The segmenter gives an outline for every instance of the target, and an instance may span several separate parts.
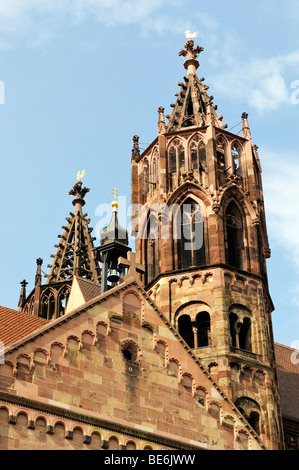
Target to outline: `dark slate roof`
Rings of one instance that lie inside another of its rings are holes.
[[[91,281],[78,277],[76,277],[79,286],[85,301],[86,302],[88,302],[93,299],[101,295],[101,285]]]
[[[279,388],[281,395],[281,405],[283,418],[299,422],[299,351],[297,354],[296,350],[287,346],[275,343],[275,350]]]

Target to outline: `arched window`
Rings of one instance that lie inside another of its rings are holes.
[[[109,442],[109,450],[119,450],[119,442],[117,438],[117,437],[112,436],[114,437],[110,437]]]
[[[229,319],[230,325],[231,344],[234,348],[238,347],[237,344],[239,345],[237,335],[237,326],[238,316],[235,314],[234,313],[230,313]]]
[[[225,147],[226,147],[224,139],[220,137],[217,141],[216,144],[216,154],[218,166],[219,168],[224,169],[225,165]]]
[[[169,173],[171,174],[176,173],[177,169],[176,154],[176,149],[173,145],[170,149],[169,154]]]
[[[147,195],[149,191],[149,164],[147,159],[146,158],[143,165],[142,186],[142,191],[144,195]]]
[[[59,295],[58,306],[59,310],[58,315],[60,316],[64,315],[66,308],[70,292],[68,287],[64,287],[62,291],[61,291]]]
[[[240,349],[251,351],[251,322],[250,318],[246,317],[243,320],[242,324],[240,326],[239,339]]]
[[[199,136],[196,136],[192,141],[190,145],[191,166],[191,170],[202,170],[206,168],[206,150],[204,142],[201,140]]]
[[[47,435],[47,423],[45,418],[41,417],[40,417],[36,419],[35,426],[35,430],[37,434],[38,439],[46,439]]]
[[[169,186],[170,190],[173,190],[175,186],[175,177],[178,171],[181,174],[185,173],[186,170],[185,153],[183,144],[180,139],[175,139],[172,143],[168,151],[168,172]]]
[[[187,344],[188,344],[190,348],[194,348],[194,335],[192,325],[192,323],[189,315],[181,315],[178,320],[178,329],[179,333]]]
[[[157,160],[158,159],[154,158],[152,164],[152,177],[151,182],[155,184],[157,183],[158,176],[157,165]]]
[[[126,443],[126,450],[133,451],[131,450],[135,450],[137,449],[136,444],[134,441],[130,441]]]
[[[188,268],[192,266],[200,266],[205,264],[204,224],[202,207],[192,199],[188,199],[181,207],[181,231],[179,243],[179,268]]]
[[[242,269],[243,265],[243,236],[242,217],[240,212],[234,202],[231,202],[227,208],[225,217],[226,235],[226,260],[229,265],[237,268]]]
[[[261,410],[259,404],[253,400],[249,398],[245,397],[240,397],[235,403],[236,406],[243,415],[254,430],[259,436],[261,432]]]
[[[210,316],[208,312],[201,312],[197,315],[196,319],[197,339],[197,346],[200,347],[205,347],[210,345]]]
[[[90,447],[88,447],[92,450],[100,450],[101,446],[101,442],[102,442],[100,433],[94,432],[91,434],[91,438]]]
[[[151,216],[148,223],[146,244],[147,244],[146,256],[147,260],[147,279],[149,283],[159,272],[159,231],[158,220],[156,216],[152,215]]]
[[[180,173],[182,174],[184,173],[186,169],[185,160],[185,154],[184,149],[182,145],[181,144],[178,148],[178,152],[179,168]]]
[[[251,319],[248,317],[241,317],[232,311],[229,316],[230,325],[231,343],[232,347],[246,351],[252,351],[251,342]]]
[[[221,185],[225,184],[226,180],[226,174],[230,169],[230,165],[227,165],[226,158],[226,143],[225,139],[221,136],[217,138],[216,144],[216,148],[217,168],[218,172],[219,184]]]
[[[53,292],[48,290],[43,294],[41,302],[41,311],[40,315],[42,318],[50,320],[54,318],[55,312],[55,297]]]
[[[234,173],[238,175],[238,176],[242,176],[241,167],[241,150],[239,146],[240,145],[234,144],[231,149],[232,158],[233,168]]]

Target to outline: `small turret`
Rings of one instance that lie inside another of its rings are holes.
[[[127,259],[127,253],[131,250],[128,245],[128,231],[120,225],[117,214],[118,206],[118,202],[116,198],[119,194],[115,187],[111,192],[114,194],[114,199],[111,204],[112,208],[112,217],[110,223],[106,227],[102,229],[100,234],[101,240],[101,245],[98,251],[98,256],[102,264],[102,269],[101,292],[105,292],[109,288],[117,284],[124,273],[123,267],[120,267],[118,261],[120,257]],[[108,284],[110,282],[110,287]]]

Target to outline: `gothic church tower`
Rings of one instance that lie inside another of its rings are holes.
[[[132,228],[136,235],[136,260],[145,267],[144,281],[147,291],[187,344],[209,370],[210,374],[242,413],[268,449],[279,449],[283,447],[281,418],[277,382],[271,319],[273,307],[268,288],[266,262],[270,255],[265,218],[260,163],[257,146],[252,144],[247,113],[242,114],[243,129],[241,137],[228,131],[217,111],[203,78],[197,77],[198,56],[203,50],[190,38],[179,55],[185,57],[186,75],[180,85],[171,116],[164,116],[164,108],[158,108],[158,135],[141,155],[137,136],[134,137],[131,174],[132,186]]]

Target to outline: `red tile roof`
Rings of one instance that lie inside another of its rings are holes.
[[[299,422],[299,352],[297,353],[295,349],[276,343],[275,344],[275,353],[277,366],[278,382],[279,388],[281,395],[281,406],[283,418]]]
[[[22,338],[48,323],[47,320],[14,310],[4,307],[0,306],[0,339],[4,344],[5,347],[10,345],[16,341]]]

